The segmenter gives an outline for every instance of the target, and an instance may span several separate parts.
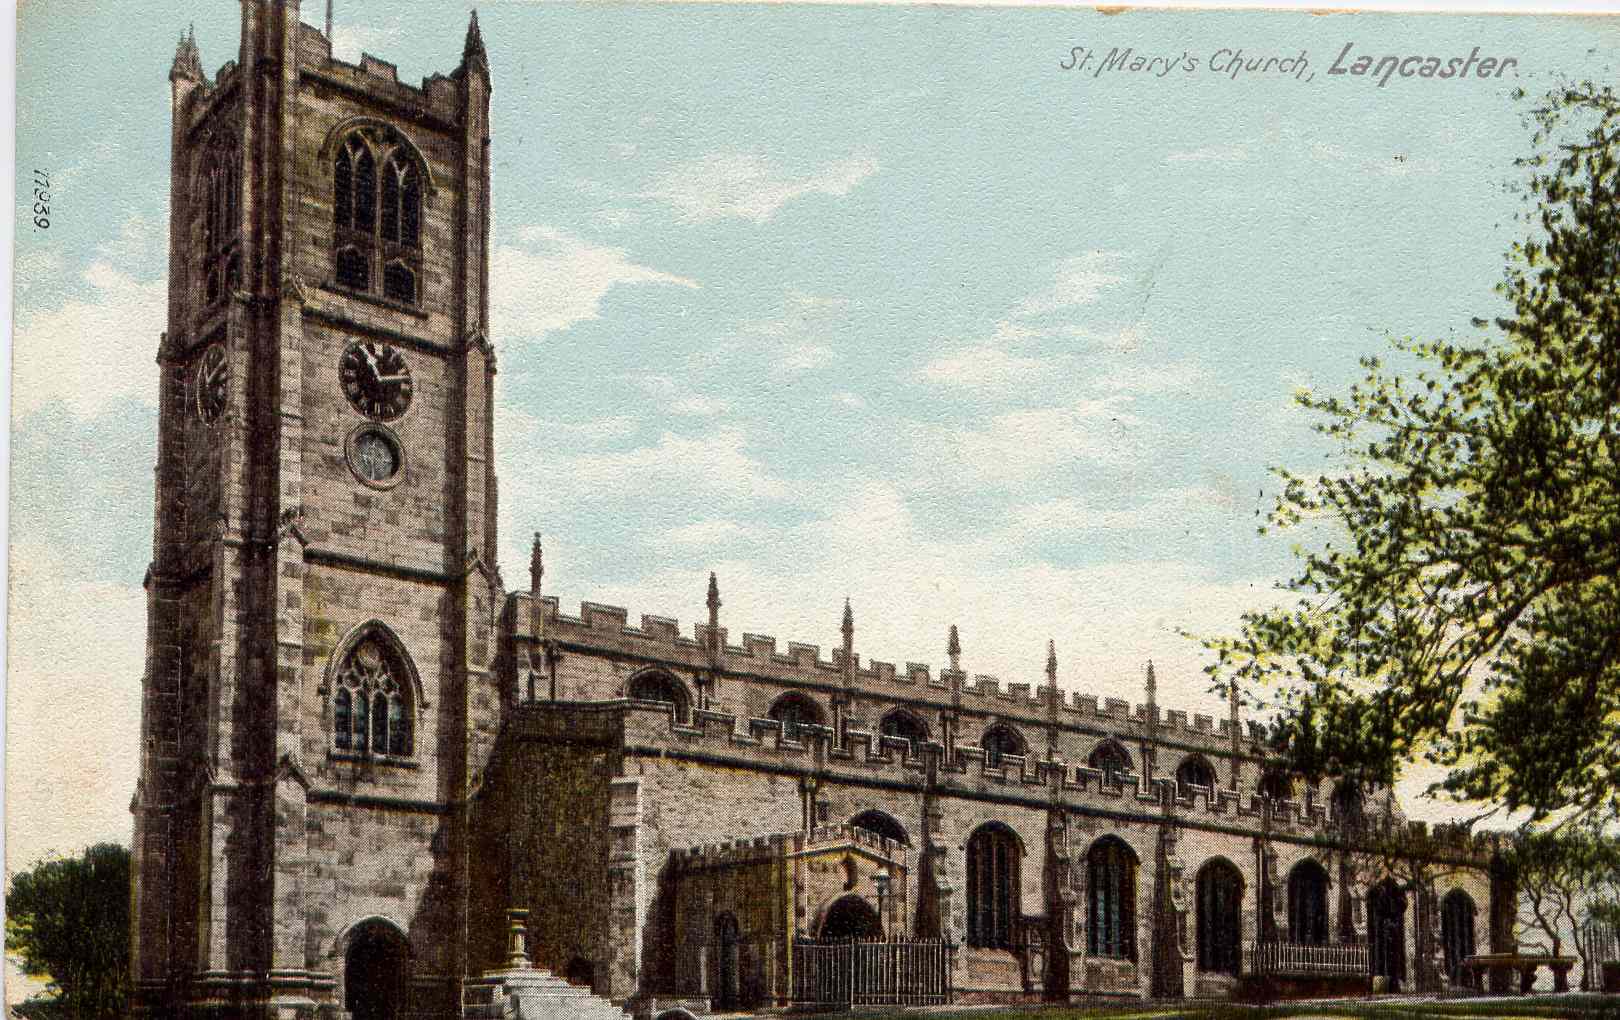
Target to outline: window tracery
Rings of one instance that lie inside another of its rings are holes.
[[[338,752],[405,758],[414,754],[413,716],[410,710],[411,683],[403,662],[374,635],[367,635],[349,651],[333,676],[333,743]]]
[[[380,279],[383,298],[400,303],[415,304],[419,301],[422,263],[421,234],[424,171],[409,146],[390,130],[379,125],[358,128],[346,134],[332,159],[334,280],[340,287],[369,294]]]
[[[210,150],[198,179],[196,200],[201,209],[202,225],[202,264],[204,297],[208,305],[216,304],[241,285],[241,267],[239,246],[241,207],[240,159],[234,145],[222,144]]]

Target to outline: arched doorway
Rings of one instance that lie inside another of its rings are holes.
[[[1461,962],[1475,953],[1475,932],[1476,908],[1471,898],[1462,889],[1454,889],[1443,898],[1441,909],[1441,926],[1446,972],[1453,985],[1462,983]]]
[[[402,934],[393,926],[381,921],[372,921],[363,925],[351,935],[345,956],[344,975],[344,1005],[354,1020],[398,1020],[403,1017],[408,955],[408,947]]]
[[[715,978],[714,993],[714,1006],[717,1011],[731,1010],[740,1006],[740,932],[737,920],[731,913],[727,912],[716,916],[714,924]]]
[[[1243,897],[1243,879],[1237,868],[1228,860],[1217,858],[1206,863],[1198,874],[1196,887],[1197,959],[1198,971],[1236,976],[1239,972],[1241,955],[1241,912]]]
[[[1389,991],[1397,991],[1405,977],[1405,915],[1407,906],[1405,893],[1391,880],[1386,880],[1373,888],[1368,897],[1369,947],[1369,961],[1371,974],[1375,977],[1389,978]]]
[[[850,825],[879,835],[901,845],[910,846],[909,837],[903,826],[889,814],[879,810],[871,809],[862,812],[850,819]]]
[[[1021,859],[1022,851],[1016,835],[1004,824],[990,821],[976,829],[967,844],[967,942],[970,947],[1010,949],[1013,945],[1014,925],[1020,912]]]
[[[822,939],[832,940],[851,939],[882,939],[883,933],[881,921],[875,909],[864,899],[857,895],[845,895],[834,903],[824,916],[818,936]]]
[[[1289,874],[1287,885],[1289,929],[1289,940],[1296,944],[1313,945],[1326,945],[1328,930],[1327,895],[1328,877],[1321,864],[1307,858],[1296,865]]]

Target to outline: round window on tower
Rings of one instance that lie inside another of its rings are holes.
[[[359,480],[370,487],[382,489],[392,488],[403,477],[404,457],[400,442],[391,430],[375,424],[368,424],[357,428],[349,434],[346,444],[346,453],[349,466]]]

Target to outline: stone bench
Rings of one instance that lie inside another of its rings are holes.
[[[1546,965],[1554,976],[1554,992],[1565,992],[1569,991],[1568,974],[1578,961],[1572,957],[1558,957],[1536,954],[1522,954],[1516,952],[1474,955],[1465,959],[1461,966],[1466,982],[1477,990],[1483,990],[1486,975],[1518,973],[1519,979],[1519,994],[1528,994],[1534,984],[1537,970]]]

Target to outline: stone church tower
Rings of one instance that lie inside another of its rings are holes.
[[[394,66],[366,55],[357,66],[333,59],[329,36],[300,21],[300,0],[243,0],[239,56],[208,78],[193,38],[182,38],[173,66],[168,327],[160,345],[160,428],[139,782],[134,802],[134,1004],[143,1016],[311,1014],[378,1000],[356,983],[392,984],[411,1012],[458,1013],[459,976],[466,973],[467,795],[492,741],[500,709],[489,670],[502,591],[495,569],[496,499],[491,428],[494,360],[487,338],[490,72],[475,16],[458,67],[414,85],[399,81]]]

